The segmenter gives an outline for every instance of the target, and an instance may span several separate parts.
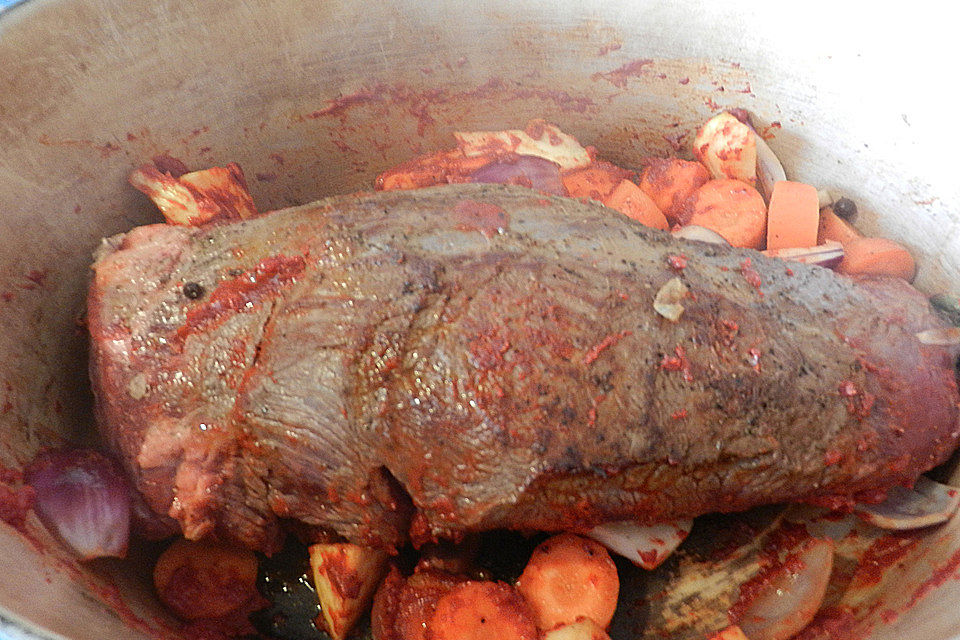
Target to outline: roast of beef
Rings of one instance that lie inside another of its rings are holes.
[[[105,241],[95,261],[88,313],[92,344],[91,372],[102,433],[153,510],[176,518],[188,538],[215,536],[267,551],[276,547],[282,519],[297,520],[360,543],[386,546],[489,529],[585,530],[602,521],[634,518],[644,523],[790,500],[837,504],[880,498],[885,488],[910,482],[951,454],[960,433],[952,351],[919,342],[914,333],[942,326],[921,294],[897,278],[854,281],[825,269],[766,258],[757,252],[673,239],[597,205],[496,185],[453,186],[341,197],[208,228],[149,225]],[[675,277],[687,285],[683,314],[675,322],[657,313],[652,302],[661,287]]]

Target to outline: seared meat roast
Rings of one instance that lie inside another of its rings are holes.
[[[212,535],[268,551],[276,547],[279,520],[288,518],[336,532],[355,542],[390,547],[405,541],[501,527],[581,531],[603,521],[631,518],[649,522],[784,501],[846,502],[879,497],[885,488],[909,482],[950,455],[960,432],[952,351],[919,343],[914,333],[941,326],[923,296],[900,279],[851,280],[821,268],[768,259],[757,252],[676,240],[599,206],[498,185],[456,185],[419,190],[339,197],[238,222],[195,228],[153,224],[104,241],[95,264],[88,311],[92,345],[91,372],[102,433],[154,511],[176,517],[188,538]],[[689,289],[680,320],[670,321],[653,310],[657,290],[676,277]]]

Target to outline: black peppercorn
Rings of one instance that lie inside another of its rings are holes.
[[[190,299],[198,299],[204,294],[204,290],[203,286],[195,282],[188,282],[183,287],[183,294]]]
[[[834,214],[843,219],[850,220],[856,216],[857,211],[857,207],[854,201],[846,197],[842,197],[833,204],[833,210]]]

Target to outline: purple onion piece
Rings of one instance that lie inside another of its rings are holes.
[[[769,250],[762,252],[767,256],[800,263],[815,265],[827,268],[833,268],[839,265],[845,255],[841,243],[834,241],[830,241],[821,245],[810,247]]]
[[[559,165],[553,162],[537,156],[527,155],[517,155],[503,160],[492,162],[479,168],[470,175],[470,181],[474,183],[487,183],[510,184],[528,187],[548,194],[565,196],[567,193],[561,178]]]
[[[65,449],[43,452],[28,466],[25,479],[35,492],[34,510],[47,528],[75,551],[84,560],[109,556],[123,557],[127,552],[130,524],[130,490],[126,481],[110,459],[94,451],[83,449]]]

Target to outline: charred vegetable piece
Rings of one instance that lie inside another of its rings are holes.
[[[214,543],[189,541],[181,538],[173,542],[158,558],[153,575],[155,588],[160,599],[174,614],[185,620],[220,618],[241,610],[253,600],[260,599],[256,587],[258,567],[255,553],[236,546],[219,545]]]
[[[563,533],[547,539],[535,549],[523,573],[517,581],[517,589],[532,608],[538,628],[545,630],[563,624],[574,622],[581,617],[589,618],[604,628],[609,624],[615,612],[619,590],[619,579],[616,568],[606,549],[596,541],[569,533]]]
[[[956,512],[960,503],[960,490],[934,481],[921,475],[912,489],[897,487],[890,489],[886,500],[878,504],[859,504],[856,509],[859,515],[867,521],[883,529],[896,530],[914,529],[942,523],[950,519]]]
[[[343,640],[367,608],[387,569],[387,555],[384,551],[347,543],[313,544],[309,549],[311,567],[321,609],[321,621],[333,640]]]
[[[230,163],[224,167],[214,167],[177,176],[164,172],[152,165],[145,165],[134,171],[129,178],[130,184],[150,197],[158,207],[168,223],[185,226],[199,226],[215,220],[234,220],[254,217],[257,213],[242,170],[237,163]]]

